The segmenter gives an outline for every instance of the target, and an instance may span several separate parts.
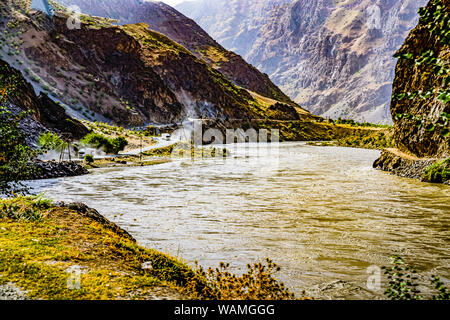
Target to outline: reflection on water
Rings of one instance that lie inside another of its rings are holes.
[[[81,201],[97,209],[107,217],[129,231],[143,245],[166,252],[192,262],[196,260],[205,267],[218,265],[220,261],[230,262],[239,270],[249,262],[270,257],[282,266],[281,279],[297,292],[320,284],[320,290],[313,291],[320,297],[364,298],[382,294],[365,291],[369,265],[381,266],[388,264],[388,256],[400,252],[406,260],[413,261],[421,272],[432,272],[449,279],[450,239],[448,219],[450,212],[449,187],[400,178],[372,169],[372,163],[379,155],[379,151],[345,148],[307,146],[301,143],[281,143],[277,161],[255,151],[255,146],[233,151],[233,157],[224,160],[180,161],[149,167],[99,169],[89,176],[34,182],[40,191],[45,190],[54,200]]]

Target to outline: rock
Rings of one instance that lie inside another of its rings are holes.
[[[399,176],[409,178],[418,179],[422,180],[425,170],[437,161],[435,159],[431,160],[409,159],[396,154],[388,150],[383,150],[380,158],[374,162],[373,167],[380,170],[387,171]]]
[[[0,286],[0,300],[27,300],[29,299],[26,294],[26,292],[22,290],[12,283],[8,281],[8,283],[1,285]]]
[[[450,61],[450,46],[437,40],[437,36],[429,32],[428,26],[422,18],[417,26],[413,29],[398,53],[408,53],[412,55],[411,59],[399,59],[396,69],[393,85],[393,95],[397,96],[401,94],[434,91],[431,96],[425,99],[418,96],[414,98],[393,99],[391,105],[391,113],[394,120],[394,137],[401,151],[409,152],[420,157],[434,157],[445,158],[450,157],[450,135],[445,136],[441,132],[439,125],[446,125],[440,118],[442,113],[450,114],[450,103],[442,101],[438,98],[441,92],[448,91],[448,75],[439,75],[435,72],[430,71],[433,67],[426,63],[414,63],[415,59],[421,60],[421,55],[429,50],[433,51],[435,57],[444,65],[448,65]],[[427,124],[436,124],[434,130],[428,130]],[[419,118],[424,121],[422,125],[417,125],[415,118]],[[447,15],[450,10],[450,4],[447,0]],[[433,6],[428,4],[427,10],[432,10]],[[445,128],[450,129],[448,121]],[[443,80],[447,76],[447,82]],[[396,118],[399,114],[403,116]]]
[[[431,165],[450,157],[450,140],[448,119],[444,119],[446,114],[450,114],[450,103],[445,101],[441,97],[441,92],[448,90],[448,74],[437,72],[437,61],[434,65],[431,58],[426,64],[421,62],[426,53],[432,51],[435,59],[442,65],[447,65],[450,60],[450,46],[443,39],[439,39],[438,34],[448,31],[448,25],[443,22],[427,22],[425,18],[422,18],[416,28],[413,29],[403,45],[397,53],[400,57],[396,69],[393,87],[393,97],[391,105],[391,113],[394,120],[394,139],[398,148],[397,152],[384,151],[379,159],[375,161],[374,167],[406,177],[422,179],[424,171]],[[437,6],[441,6],[444,11],[450,12],[450,2],[430,2],[425,9],[432,15],[437,10]],[[426,93],[430,95],[422,98],[418,93]],[[447,28],[440,30],[439,26]],[[431,28],[437,31],[430,32]]]
[[[74,162],[68,161],[61,162],[51,161],[42,161],[36,160],[31,163],[36,169],[35,175],[32,179],[47,179],[63,177],[76,176],[87,174],[90,172],[86,168],[81,165]]]
[[[374,122],[381,121],[390,121],[389,106],[396,59],[392,56],[418,21],[418,9],[427,3],[427,0],[342,1],[320,0],[199,0],[191,3],[187,1],[175,7],[192,18],[224,46],[235,51],[270,77],[285,92],[298,103],[313,113],[324,116],[352,118]]]
[[[52,204],[56,207],[68,208],[69,209],[77,212],[83,215],[88,217],[106,227],[129,239],[134,242],[136,241],[128,232],[107,219],[96,210],[87,206],[83,203],[77,202],[68,203],[70,202],[56,202]]]

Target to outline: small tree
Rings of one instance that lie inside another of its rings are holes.
[[[60,153],[59,161],[63,161],[64,152],[66,149],[69,153],[69,159],[70,157],[70,146],[68,142],[66,142],[59,137],[56,133],[51,132],[48,132],[41,134],[38,140],[38,144],[43,152],[47,152],[53,150]]]
[[[128,144],[128,141],[123,137],[116,137],[118,138],[114,138],[111,142],[113,148],[112,149],[113,153],[116,154],[120,152],[121,151],[123,151]]]
[[[19,122],[28,115],[27,111],[16,116],[11,113],[6,107],[8,91],[10,90],[10,87],[4,87],[0,89],[0,194],[10,194],[14,192],[19,193],[25,193],[27,190],[20,181],[32,178],[36,170],[28,163],[36,156],[35,152],[25,145],[25,140],[19,129]]]
[[[85,163],[90,165],[91,164],[94,162],[94,159],[92,155],[88,154],[86,155],[85,155],[84,159]]]
[[[42,150],[46,152],[51,150],[55,150],[60,151],[65,147],[65,142],[56,134],[52,132],[48,132],[41,134],[38,140],[38,144],[41,148]]]

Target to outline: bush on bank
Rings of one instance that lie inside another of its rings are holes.
[[[123,137],[117,137],[112,139],[105,136],[101,134],[95,133],[90,133],[84,137],[81,141],[81,143],[92,146],[99,149],[103,149],[106,153],[111,154],[117,154],[121,151],[123,151],[128,144],[128,141]]]

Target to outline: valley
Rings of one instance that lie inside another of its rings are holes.
[[[226,48],[235,51],[260,70],[268,74],[273,81],[296,102],[315,114],[328,118],[350,118],[361,122],[384,123],[392,123],[389,108],[396,61],[393,55],[403,42],[411,29],[417,24],[418,19],[417,10],[426,4],[426,0],[415,0],[403,1],[391,0],[375,2],[364,1],[300,0],[296,1],[276,0],[200,0],[198,1],[186,1],[176,6],[178,10],[195,21]]]
[[[124,0],[8,0],[0,5],[0,299],[87,300],[298,300],[448,299],[450,249],[448,231],[450,168],[450,48],[450,1],[444,0],[416,1],[352,1],[254,0],[226,1],[192,0],[173,7],[158,1]],[[417,279],[399,289],[383,274],[390,262],[407,273],[411,263],[417,268]]]

